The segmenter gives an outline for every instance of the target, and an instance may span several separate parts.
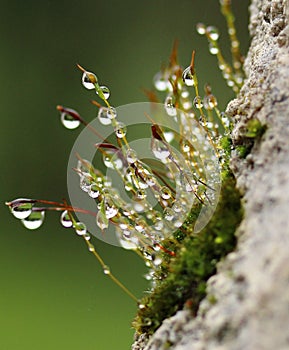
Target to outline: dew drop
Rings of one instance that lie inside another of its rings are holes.
[[[168,83],[167,79],[165,79],[163,75],[164,75],[163,72],[159,72],[154,76],[153,81],[155,88],[159,91],[166,91],[168,87]]]
[[[164,186],[163,186],[160,191],[161,197],[165,200],[166,200],[170,199],[172,195],[170,189],[168,187]]]
[[[219,37],[219,32],[217,28],[213,26],[209,26],[208,28],[207,26],[207,34],[209,38],[210,39],[214,41],[217,41]]]
[[[118,122],[114,129],[115,131],[115,135],[116,133],[117,138],[124,138],[126,136],[127,130],[126,125],[124,123],[120,122]]]
[[[175,214],[172,208],[168,207],[167,206],[164,210],[164,212],[163,212],[165,220],[170,221],[174,220],[173,219]]]
[[[67,210],[66,210],[62,212],[60,219],[60,221],[63,227],[68,228],[72,227],[73,223],[72,222],[69,214]]]
[[[70,115],[64,112],[62,112],[60,118],[61,122],[65,128],[72,130],[77,128],[81,124],[80,120],[76,119]]]
[[[90,243],[88,243],[88,250],[91,252],[95,252],[95,247]]]
[[[95,85],[98,81],[98,80],[95,74],[91,72],[84,72],[82,76],[82,83],[85,88],[89,90],[95,89]]]
[[[214,45],[215,44],[209,43],[209,52],[213,55],[217,55],[219,52],[219,48]]]
[[[97,116],[100,123],[104,125],[110,125],[112,122],[110,116],[108,112],[108,108],[104,107],[100,107],[98,112],[98,116]]]
[[[110,269],[107,265],[103,265],[103,270],[104,274],[109,275],[110,273]]]
[[[24,219],[28,217],[32,212],[33,203],[29,202],[24,202],[28,200],[26,199],[17,199],[17,201],[23,201],[23,203],[18,205],[13,206],[13,204],[10,208],[11,212],[15,218],[20,219]],[[16,202],[15,200],[14,202]]]
[[[198,34],[203,35],[206,33],[206,27],[203,23],[199,23],[196,25],[196,29],[198,33]]]
[[[187,153],[188,152],[190,151],[190,143],[187,141],[183,141],[182,144],[182,148],[183,152]]]
[[[157,159],[164,160],[169,157],[170,153],[169,149],[168,148],[163,142],[155,138],[152,138],[151,148],[153,153]]]
[[[103,96],[106,100],[109,99],[110,95],[110,91],[108,87],[106,86],[101,86],[99,87],[102,92]]]
[[[32,230],[39,228],[43,223],[44,221],[45,215],[45,211],[33,211],[29,216],[24,219],[21,220],[21,221],[26,228]]]
[[[175,100],[174,96],[170,95],[169,94],[166,98],[165,103],[165,108],[166,112],[168,115],[173,117],[177,115],[177,111],[175,105]]]
[[[193,102],[195,107],[199,109],[203,107],[203,102],[201,97],[199,96],[197,96],[195,97]]]
[[[81,236],[86,234],[87,233],[87,229],[85,224],[81,222],[77,222],[76,224],[75,222],[74,228],[77,234]]]
[[[128,163],[131,164],[135,163],[137,160],[137,155],[136,151],[132,149],[128,149],[126,153],[126,158]]]
[[[102,211],[98,211],[96,218],[96,223],[97,225],[102,231],[108,227],[109,222],[106,216]]]
[[[86,241],[88,241],[92,238],[91,237],[89,233],[85,233],[83,236]]]
[[[146,198],[147,196],[146,191],[142,189],[138,189],[140,190],[137,190],[136,195],[137,199],[142,200]]]
[[[118,209],[110,199],[106,199],[105,202],[105,215],[107,219],[114,218],[112,217],[116,216],[119,210]]]
[[[100,193],[100,191],[99,187],[95,184],[91,184],[88,191],[88,195],[92,198],[98,198]]]
[[[209,110],[211,110],[218,106],[217,100],[214,95],[210,94],[210,95],[205,96],[204,101],[204,107]]]
[[[81,190],[85,192],[89,192],[90,187],[91,185],[91,181],[90,177],[83,176],[82,178],[81,176],[80,182],[80,186]]]
[[[186,86],[194,86],[195,84],[195,82],[193,76],[191,72],[191,66],[188,67],[183,71],[182,78]]]

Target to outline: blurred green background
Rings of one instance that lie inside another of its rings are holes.
[[[77,109],[88,120],[95,118],[95,110],[88,101],[94,96],[80,85],[80,74],[75,65],[79,63],[97,74],[102,83],[109,86],[111,93],[110,101],[115,106],[138,101],[147,101],[141,91],[142,87],[152,88],[152,78],[169,56],[174,39],[179,39],[179,54],[181,65],[189,65],[192,48],[196,50],[196,67],[201,83],[210,82],[222,108],[233,95],[222,80],[214,57],[208,54],[206,39],[198,36],[195,31],[195,24],[200,21],[218,26],[223,34],[222,45],[227,49],[227,39],[224,20],[218,11],[218,0],[173,0],[71,1],[2,0],[0,17],[1,73],[0,94],[1,98],[0,109],[1,114],[0,143],[1,164],[0,183],[0,241],[1,286],[0,291],[0,350],[32,349],[107,350],[115,349],[122,350],[129,349],[133,336],[131,322],[136,311],[136,305],[104,275],[96,261],[87,251],[82,241],[70,230],[61,228],[57,214],[49,212],[41,229],[34,231],[25,230],[4,205],[5,201],[21,197],[60,200],[66,196],[66,166],[71,147],[79,131],[68,131],[61,126],[55,106],[59,104]],[[149,287],[143,276],[146,270],[140,258],[131,253],[95,240],[97,248],[115,274],[139,297]],[[242,47],[245,52],[249,44],[247,29],[248,19],[248,1],[234,1],[234,6],[238,15],[237,24],[240,34]]]

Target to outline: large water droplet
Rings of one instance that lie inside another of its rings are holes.
[[[99,87],[102,92],[103,96],[106,100],[110,97],[110,91],[108,87],[106,86],[101,86]]]
[[[72,227],[73,223],[72,224],[71,218],[67,210],[66,210],[61,214],[60,221],[62,225],[63,226],[67,228],[68,228]]]
[[[72,130],[72,129],[76,129],[81,124],[80,120],[76,119],[70,115],[64,112],[62,112],[60,118],[61,122],[65,128]]]
[[[195,82],[193,76],[191,72],[191,66],[188,67],[183,71],[182,78],[185,84],[185,85],[190,86],[194,86],[195,84]]]
[[[125,124],[121,122],[120,123],[119,121],[115,127],[114,126],[115,134],[117,137],[118,138],[123,138],[125,137],[127,132],[127,128]]]
[[[29,216],[22,220],[21,221],[26,228],[32,230],[39,228],[42,224],[44,220],[45,216],[45,211],[33,211]]]
[[[95,74],[91,72],[84,72],[82,76],[82,83],[85,88],[90,90],[95,89],[95,85],[98,81],[98,80]]]
[[[24,203],[19,204],[19,205],[11,206],[10,209],[15,218],[20,219],[24,219],[28,217],[31,213],[32,211],[33,203],[31,202],[24,202],[28,199],[21,199],[23,198],[13,201],[15,202],[20,201]]]

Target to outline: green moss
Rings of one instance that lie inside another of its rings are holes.
[[[200,233],[196,234],[192,232],[199,208],[199,207],[193,209],[185,223],[175,234],[173,239],[170,239],[170,247],[174,246],[175,257],[171,257],[167,259],[163,270],[166,276],[159,279],[153,291],[149,295],[145,296],[141,302],[145,307],[140,309],[135,319],[133,324],[137,332],[152,334],[160,325],[164,319],[174,314],[177,310],[182,308],[188,299],[190,302],[190,307],[193,313],[196,313],[200,302],[206,294],[206,280],[216,272],[216,264],[230,252],[235,249],[236,243],[235,231],[242,218],[242,210],[240,200],[240,195],[236,189],[235,184],[235,180],[232,175],[227,174],[223,181],[220,199],[216,210],[210,222]]]
[[[264,133],[266,129],[261,123],[258,119],[252,119],[250,120],[249,120],[246,126],[246,130],[247,129],[244,136],[248,138],[254,138],[261,137]]]

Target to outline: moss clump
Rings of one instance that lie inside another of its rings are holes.
[[[175,248],[176,256],[168,260],[165,268],[166,272],[166,277],[160,278],[156,284],[153,292],[143,298],[141,303],[144,307],[140,309],[133,323],[135,328],[138,333],[145,333],[152,334],[160,325],[164,319],[174,314],[178,309],[182,308],[185,302],[190,299],[190,305],[192,312],[196,313],[200,302],[204,297],[206,293],[206,280],[216,272],[217,263],[236,247],[236,242],[235,231],[242,218],[242,209],[240,199],[240,195],[235,186],[235,179],[231,176],[227,176],[223,181],[220,199],[216,210],[209,224],[199,234],[192,234],[191,231],[196,218],[194,212],[190,214],[184,226],[176,232],[174,240],[170,240],[171,244],[175,241]],[[188,229],[187,234],[184,233]]]

